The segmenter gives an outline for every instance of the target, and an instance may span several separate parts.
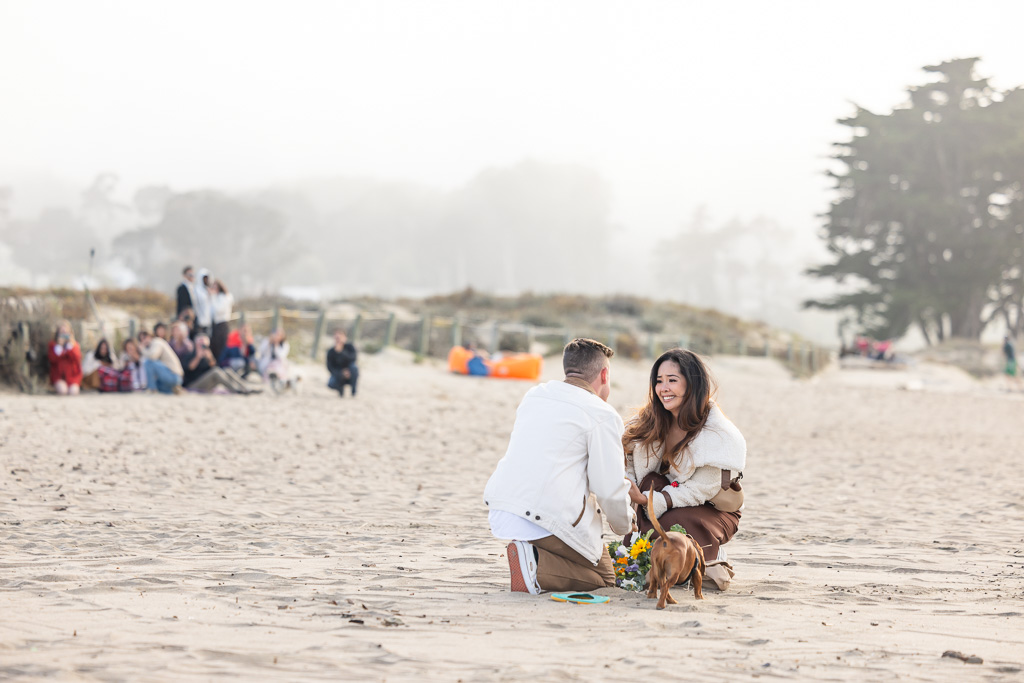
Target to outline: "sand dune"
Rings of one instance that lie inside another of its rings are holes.
[[[436,363],[416,364],[399,353],[364,358],[361,396],[341,399],[323,387],[320,368],[310,368],[299,396],[85,396],[75,399],[0,394],[0,680],[204,680],[222,675],[241,680],[526,680],[653,680],[716,676],[723,680],[764,677],[845,680],[1019,680],[1024,663],[1024,510],[1021,467],[1024,400],[968,381],[921,381],[911,393],[888,380],[829,371],[811,381],[794,381],[772,361],[723,357],[714,361],[723,407],[748,438],[747,505],[737,538],[727,547],[738,572],[732,590],[658,611],[643,596],[608,588],[612,603],[599,607],[575,606],[508,592],[504,548],[488,534],[481,488],[504,449],[517,404],[529,383],[452,376]],[[643,398],[648,365],[616,361],[611,402],[625,414]],[[946,649],[981,656],[980,666],[940,657]]]

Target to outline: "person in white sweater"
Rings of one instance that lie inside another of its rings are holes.
[[[531,388],[519,405],[507,451],[487,483],[484,494],[493,536],[510,542],[507,547],[512,591],[538,594],[542,591],[585,591],[614,585],[615,575],[603,538],[602,510],[614,534],[625,534],[636,528],[630,503],[632,485],[625,478],[622,444],[623,423],[617,412],[606,403],[610,390],[610,348],[590,339],[575,339],[563,350],[564,381],[552,381]]]
[[[640,534],[653,527],[646,516],[647,500],[652,484],[654,488],[652,503],[660,524],[665,530],[678,523],[701,545],[708,563],[726,560],[719,547],[730,540],[737,531],[742,513],[722,511],[709,502],[722,490],[723,470],[731,480],[740,477],[745,466],[746,444],[741,433],[713,401],[714,386],[707,368],[698,356],[689,350],[673,349],[660,356],[652,367],[648,402],[626,426],[623,444],[626,454],[626,475],[638,488],[632,496],[643,512],[639,519]]]

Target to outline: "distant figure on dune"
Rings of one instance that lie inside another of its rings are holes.
[[[648,493],[653,485],[653,508],[661,526],[666,529],[678,523],[702,547],[708,566],[707,575],[723,590],[732,578],[732,571],[721,548],[736,533],[741,516],[739,499],[735,510],[719,509],[712,500],[741,477],[745,466],[746,444],[742,435],[714,401],[714,387],[709,372],[699,357],[690,350],[672,349],[659,357],[652,368],[647,403],[627,425],[622,443],[626,453],[626,474],[637,486],[632,498],[640,509],[639,528],[641,534],[653,528],[646,515]]]
[[[356,364],[357,351],[353,344],[348,342],[347,334],[340,329],[334,332],[334,346],[328,350],[326,362],[330,376],[327,387],[337,390],[340,396],[344,397],[344,389],[346,385],[350,386],[352,398],[356,395],[359,374],[359,370]]]
[[[49,374],[50,383],[58,395],[75,395],[79,393],[82,380],[81,350],[73,335],[72,327],[69,321],[63,320],[58,323],[53,339],[48,346]]]
[[[484,502],[489,508],[489,521],[494,537],[509,541],[506,550],[513,592],[584,591],[615,586],[614,566],[602,539],[603,523],[599,511],[603,511],[614,533],[625,534],[636,528],[630,501],[633,487],[625,477],[622,446],[623,422],[616,410],[606,403],[611,388],[610,365],[613,350],[591,339],[574,339],[563,350],[564,381],[551,381],[529,389],[518,408],[508,448],[485,487]]]

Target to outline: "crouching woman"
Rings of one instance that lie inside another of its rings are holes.
[[[646,515],[648,495],[653,495],[652,501],[655,514],[664,530],[678,523],[702,548],[709,567],[709,577],[724,591],[734,574],[721,547],[737,532],[741,514],[736,492],[729,493],[729,484],[740,477],[745,466],[746,444],[742,435],[713,400],[714,386],[707,368],[695,353],[682,349],[673,349],[659,357],[652,368],[647,403],[626,426],[623,441],[626,457],[626,474],[640,489],[631,493],[632,502],[639,504],[638,524],[642,534],[653,527]]]

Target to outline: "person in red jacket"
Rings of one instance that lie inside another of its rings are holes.
[[[73,335],[70,322],[63,320],[58,324],[53,341],[49,343],[48,352],[50,381],[58,395],[78,395],[82,381],[81,350]]]

